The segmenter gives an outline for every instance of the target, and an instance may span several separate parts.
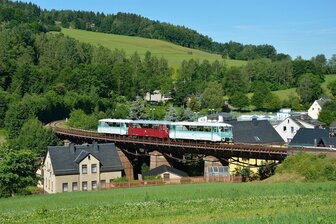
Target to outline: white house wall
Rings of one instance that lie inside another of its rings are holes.
[[[308,110],[308,115],[313,119],[318,119],[319,113],[320,112],[322,108],[321,107],[317,102],[316,99],[314,102]]]
[[[295,135],[300,128],[300,126],[295,122],[292,119],[288,118],[287,118],[274,128],[283,139],[288,144]],[[284,127],[286,127],[286,130],[284,130]]]

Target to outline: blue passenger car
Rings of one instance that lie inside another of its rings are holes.
[[[100,119],[99,122],[97,131],[100,133],[105,133],[123,135],[127,135],[128,133],[128,124],[133,120],[121,119]]]
[[[169,137],[172,139],[182,139],[197,140],[212,141],[217,142],[219,141],[232,142],[233,138],[232,130],[232,126],[230,124],[222,123],[214,123],[192,122],[174,122],[176,123],[171,123]]]

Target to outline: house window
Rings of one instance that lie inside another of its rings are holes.
[[[164,173],[164,180],[169,180],[170,178],[170,174],[168,173]]]
[[[92,181],[92,190],[97,190],[97,181]]]
[[[294,133],[294,127],[291,127],[291,133]]]
[[[288,118],[287,123],[289,123],[290,122]]]
[[[82,165],[82,174],[87,174],[87,165]]]
[[[78,190],[78,186],[77,182],[73,182],[72,185],[72,191],[74,192]]]
[[[97,173],[97,164],[92,164],[91,167],[91,172],[93,173]]]
[[[87,181],[83,181],[85,182],[82,182],[82,191],[87,191],[88,190]]]
[[[283,131],[286,131],[286,126],[284,126],[283,129]]]
[[[62,186],[62,191],[64,192],[68,192],[68,183],[63,183]]]

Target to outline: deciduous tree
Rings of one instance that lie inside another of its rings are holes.
[[[26,187],[31,186],[36,186],[37,182],[36,172],[38,165],[36,158],[36,154],[29,150],[21,150],[17,151],[12,151],[8,152],[0,162],[0,195],[5,196],[14,196],[19,193],[23,191]]]

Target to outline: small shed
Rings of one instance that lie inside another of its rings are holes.
[[[161,178],[165,180],[176,179],[181,179],[182,177],[186,177],[189,175],[185,172],[172,167],[166,165],[162,165],[160,166],[155,168],[147,172],[143,173],[143,177],[154,176],[161,176]]]

